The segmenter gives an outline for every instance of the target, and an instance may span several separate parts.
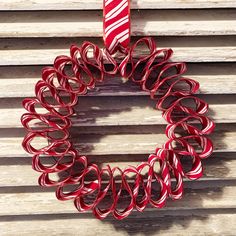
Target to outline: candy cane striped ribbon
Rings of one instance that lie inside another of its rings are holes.
[[[124,49],[128,47],[130,40],[130,0],[103,0],[103,35],[104,43],[106,48],[109,52],[110,54],[114,54],[116,51]]]

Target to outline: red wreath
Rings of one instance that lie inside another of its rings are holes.
[[[173,53],[171,49],[157,49],[153,39],[145,37],[137,41],[133,46],[119,49],[124,54],[119,64],[108,49],[103,50],[91,42],[84,42],[80,48],[73,44],[70,48],[70,56],[57,56],[52,67],[45,67],[42,71],[42,79],[38,81],[35,87],[36,98],[28,98],[23,101],[23,106],[28,112],[22,116],[22,124],[28,131],[23,141],[23,147],[28,153],[33,154],[32,163],[33,169],[42,173],[39,179],[39,185],[48,187],[57,186],[56,195],[59,200],[66,200],[73,199],[75,205],[79,212],[91,210],[97,218],[102,219],[111,213],[117,219],[122,219],[128,216],[133,209],[143,211],[148,204],[157,208],[163,208],[168,197],[174,200],[181,198],[183,193],[183,177],[193,180],[200,178],[203,173],[201,160],[208,157],[213,151],[212,141],[207,137],[214,129],[214,123],[205,115],[208,109],[208,104],[194,95],[199,91],[199,83],[182,75],[186,72],[186,64],[181,62],[170,62]],[[70,117],[74,114],[73,107],[78,103],[78,95],[84,95],[98,83],[103,82],[105,76],[110,76],[118,73],[126,78],[131,80],[140,85],[141,89],[150,93],[150,98],[156,101],[156,109],[163,111],[163,117],[167,121],[166,134],[168,140],[163,147],[159,148],[144,161],[137,166],[130,166],[123,170],[118,167],[112,168],[108,165],[100,169],[95,163],[89,163],[86,156],[82,155],[74,147],[70,139],[69,129],[72,125]],[[116,209],[123,190],[130,196],[130,201],[124,209]],[[42,148],[37,148],[30,144],[36,137],[42,137],[48,141],[48,145]],[[192,158],[192,166],[187,172],[182,166],[182,162],[187,156]],[[45,156],[55,159],[55,163],[50,166],[44,164],[42,160]],[[145,45],[148,52],[140,57],[137,51],[140,45]],[[69,173],[56,181],[51,178],[52,174],[65,172]],[[45,128],[32,127],[31,123],[33,119],[45,125]],[[111,199],[110,206],[101,208],[103,202],[108,195]],[[160,186],[159,196],[153,195],[153,187],[156,183]],[[36,108],[39,104],[49,112],[42,114],[37,112]],[[65,187],[73,185],[77,188],[66,192]],[[114,178],[115,173],[120,173],[121,182]],[[85,200],[90,195],[94,197],[88,204]],[[53,136],[54,131],[61,134],[58,139]],[[108,70],[105,64],[112,64],[112,69]],[[128,174],[133,174],[134,178],[131,183]],[[146,177],[143,173],[143,169],[149,169]],[[91,174],[95,177],[92,181],[87,180]],[[160,172],[156,172],[156,165],[160,166]],[[179,136],[179,131],[184,131],[184,136]],[[92,51],[92,57],[88,57],[88,51]],[[176,185],[171,182],[172,178],[176,179]],[[84,74],[89,78],[89,80],[84,80]],[[109,177],[108,181],[103,180],[105,176]],[[194,106],[188,105],[189,100]],[[64,96],[70,98],[65,101]],[[68,74],[68,65],[71,70]],[[82,165],[82,170],[77,167]],[[50,95],[51,100],[47,99]]]

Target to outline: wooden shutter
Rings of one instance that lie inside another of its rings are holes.
[[[37,183],[38,174],[31,169],[31,159],[20,146],[24,132],[20,122],[20,117],[24,111],[21,106],[22,99],[34,95],[34,85],[39,78],[42,67],[51,64],[57,55],[69,53],[69,47],[71,43],[79,44],[85,40],[93,41],[102,46],[102,0],[1,0],[0,5],[0,176],[0,227],[1,235],[122,235],[144,234],[155,235],[234,235],[236,228],[235,222],[236,218],[236,155],[236,103],[236,4],[235,0],[189,0],[185,1],[175,0],[132,0],[132,31],[133,39],[142,36],[154,36],[158,43],[158,47],[170,47],[174,49],[174,61],[187,61],[189,67],[188,76],[201,82],[201,93],[197,95],[210,103],[210,114],[217,124],[216,130],[212,136],[215,147],[214,155],[204,162],[204,176],[201,180],[192,182],[185,180],[185,193],[183,199],[175,202],[169,201],[164,209],[147,209],[143,214],[135,212],[127,219],[120,222],[110,218],[104,221],[98,221],[90,214],[77,214],[72,202],[61,202],[56,200],[53,190],[39,187]],[[92,160],[102,166],[108,163],[122,167],[142,161],[158,146],[162,145],[165,140],[164,132],[165,124],[159,111],[154,110],[154,103],[134,85],[119,78],[109,80],[81,99],[77,111],[77,116],[73,119],[78,148]]]

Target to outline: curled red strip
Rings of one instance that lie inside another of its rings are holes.
[[[149,204],[156,208],[163,208],[168,197],[174,200],[182,198],[183,192],[183,177],[193,180],[200,178],[203,173],[201,160],[208,157],[213,151],[212,141],[207,137],[214,129],[214,123],[205,115],[208,109],[208,104],[194,95],[199,89],[199,83],[182,75],[186,72],[186,63],[179,63],[169,61],[173,53],[171,49],[157,49],[153,39],[145,37],[137,41],[132,47],[127,49],[122,61],[118,64],[107,50],[102,50],[96,45],[85,41],[80,48],[73,44],[70,49],[70,56],[57,56],[52,67],[45,67],[42,72],[42,79],[35,85],[35,92],[36,98],[28,98],[23,101],[23,105],[27,112],[22,117],[21,122],[28,132],[23,141],[22,145],[28,153],[33,154],[32,163],[33,169],[42,173],[39,179],[40,186],[57,186],[56,196],[60,200],[66,200],[73,199],[76,208],[81,212],[91,210],[97,218],[102,219],[111,214],[117,219],[122,219],[126,217],[134,210],[143,211]],[[150,93],[150,97],[156,101],[156,108],[163,111],[163,117],[167,122],[166,133],[168,140],[161,148],[157,148],[155,152],[149,156],[147,160],[135,167],[130,166],[123,170],[117,167],[112,168],[108,165],[100,170],[96,164],[88,163],[87,157],[79,154],[69,139],[69,129],[72,124],[70,119],[74,112],[73,107],[78,103],[78,95],[86,94],[87,90],[94,88],[97,82],[102,82],[105,76],[117,74],[118,70],[122,76],[132,80],[141,86],[141,89]],[[39,137],[48,141],[48,145],[40,148],[34,147],[32,142]],[[129,198],[125,209],[119,209],[118,205],[124,191]],[[192,166],[186,171],[181,162],[188,157],[192,158]],[[140,56],[137,50],[142,43],[145,47],[146,54]],[[51,165],[45,164],[42,160],[46,156],[56,161]],[[45,109],[46,113],[40,113],[36,110],[38,106]],[[61,176],[58,180],[54,180],[52,175],[56,173]],[[107,70],[105,63],[113,65],[111,70]],[[40,126],[32,126],[32,121],[40,122]],[[103,207],[108,197],[111,205]],[[67,186],[74,186],[73,190],[67,190]],[[56,132],[61,134],[56,137],[52,134]],[[89,50],[93,56],[88,56]],[[153,186],[159,186],[159,191]],[[115,177],[118,173],[120,180]],[[147,174],[142,173],[147,169]],[[133,178],[128,178],[131,173]],[[175,183],[170,180],[175,178]],[[88,177],[92,175],[94,180]]]

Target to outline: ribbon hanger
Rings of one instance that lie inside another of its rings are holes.
[[[116,53],[118,51],[124,51],[128,46],[130,42],[130,0],[103,0],[103,38],[105,46],[105,47],[111,55],[112,54]]]

